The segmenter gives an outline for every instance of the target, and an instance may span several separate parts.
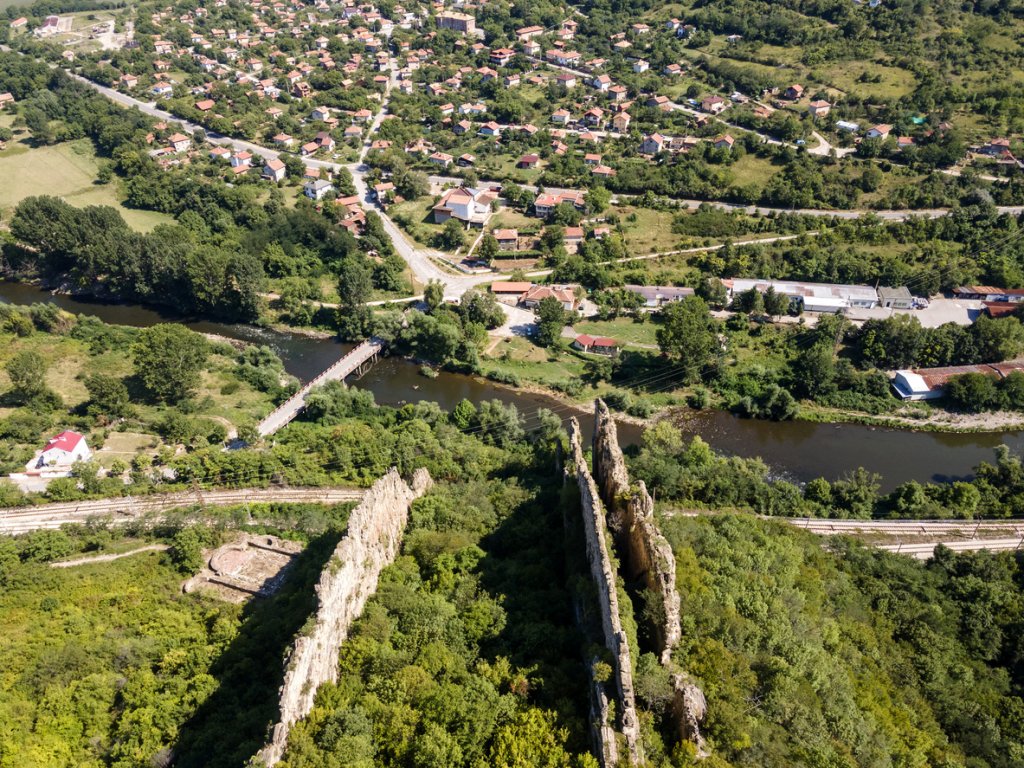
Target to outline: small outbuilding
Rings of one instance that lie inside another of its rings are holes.
[[[912,309],[914,306],[914,298],[909,290],[906,286],[900,286],[898,287],[878,287],[877,292],[880,306],[884,308],[903,309]]]

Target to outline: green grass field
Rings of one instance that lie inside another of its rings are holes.
[[[173,218],[161,213],[130,209],[123,206],[116,183],[101,185],[95,184],[98,168],[98,162],[89,140],[78,140],[52,146],[30,148],[21,142],[12,142],[5,151],[0,152],[0,176],[5,182],[0,188],[0,216],[6,219],[18,202],[27,197],[46,194],[57,196],[78,207],[90,205],[107,205],[117,208],[128,224],[138,231],[151,231],[157,224],[171,222]]]

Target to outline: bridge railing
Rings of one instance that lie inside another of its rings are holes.
[[[343,374],[342,379],[374,355],[379,353],[387,346],[385,341],[377,337],[372,337],[361,343],[311,380],[292,396],[264,418],[258,425],[260,433],[266,435],[282,427],[298,414],[306,397],[312,388],[326,380],[336,378],[338,370],[348,367],[352,369]],[[274,422],[283,419],[282,423],[271,428]]]

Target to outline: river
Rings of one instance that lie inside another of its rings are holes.
[[[970,478],[977,463],[992,459],[994,449],[1004,443],[1016,452],[1024,452],[1024,433],[1019,431],[998,433],[940,433],[876,428],[853,424],[822,424],[806,422],[770,422],[737,418],[723,411],[695,412],[678,420],[685,433],[699,435],[718,451],[745,457],[762,457],[777,475],[801,482],[818,477],[836,479],[855,467],[862,467],[881,476],[884,491],[906,481],[948,481]],[[229,325],[206,321],[183,321],[137,305],[97,303],[49,293],[25,284],[0,282],[0,301],[17,304],[52,303],[71,312],[96,316],[106,322],[141,327],[168,321],[180,322],[197,331],[270,346],[279,354],[289,372],[305,382],[337,360],[348,347],[333,340],[243,325]],[[353,386],[371,390],[380,404],[396,405],[423,400],[436,402],[448,410],[465,397],[475,402],[494,398],[514,404],[531,420],[539,407],[550,409],[564,419],[581,411],[542,394],[520,392],[472,377],[443,373],[432,379],[421,376],[416,365],[398,358],[385,358]],[[629,423],[619,423],[621,442],[631,445],[640,439],[641,429]],[[590,418],[581,418],[584,429],[588,431]]]

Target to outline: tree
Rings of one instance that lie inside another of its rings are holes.
[[[444,249],[450,251],[455,251],[465,246],[465,232],[462,224],[457,218],[449,218],[442,227],[442,231],[438,237],[439,246]]]
[[[719,278],[709,277],[703,279],[696,289],[696,294],[702,298],[711,306],[717,308],[724,308],[728,301],[728,294],[725,286]]]
[[[773,286],[769,286],[765,292],[763,298],[764,310],[767,315],[771,317],[778,317],[789,312],[790,300],[786,295],[776,292]]]
[[[492,234],[488,233],[483,237],[477,254],[479,259],[489,264],[496,258],[500,251],[500,247],[498,241]]]
[[[178,531],[173,537],[168,553],[173,564],[179,572],[186,575],[195,573],[201,569],[203,565],[202,551],[207,539],[197,526],[189,526]]]
[[[121,380],[113,376],[98,373],[88,376],[84,382],[90,398],[87,408],[88,412],[94,415],[104,417],[109,420],[128,416],[132,411],[128,389]]]
[[[425,287],[424,292],[424,300],[431,314],[435,311],[444,303],[444,294],[445,288],[443,282],[436,280],[430,280]]]
[[[547,296],[540,301],[536,310],[538,321],[537,339],[539,344],[545,347],[553,346],[557,342],[566,323],[566,313],[561,302],[553,296]]]
[[[832,345],[831,341],[816,343],[800,351],[791,366],[794,388],[799,395],[814,398],[833,393],[836,388],[836,369]]]
[[[611,199],[611,194],[604,186],[596,186],[588,191],[585,197],[587,206],[591,214],[598,214],[604,211],[610,203]]]
[[[733,300],[732,305],[732,310],[752,315],[759,315],[763,313],[765,308],[764,297],[760,291],[755,287],[751,288],[736,295]]]
[[[979,412],[992,409],[998,407],[1000,400],[995,381],[992,377],[981,373],[969,373],[952,377],[947,383],[945,389],[946,395],[951,402],[966,411]]]
[[[360,254],[352,254],[343,260],[339,269],[339,279],[338,290],[340,299],[337,316],[340,336],[354,340],[363,339],[369,332],[372,315],[366,304],[370,299],[373,290],[372,271],[365,258]]]
[[[45,376],[48,367],[46,361],[36,352],[28,350],[16,353],[7,363],[5,368],[11,381],[13,394],[22,401],[28,401],[42,393],[46,389]]]
[[[141,331],[133,351],[136,375],[153,398],[163,402],[178,402],[191,394],[198,382],[198,377],[206,362],[209,350],[206,340],[199,334],[177,324],[159,324]]]
[[[505,312],[496,298],[494,294],[473,289],[469,289],[463,295],[460,301],[460,311],[465,322],[478,324],[488,329],[493,329],[502,325],[506,318]]]
[[[689,296],[678,302],[671,303],[661,311],[662,323],[656,334],[661,351],[683,367],[687,381],[692,381],[700,377],[701,371],[710,363],[717,344],[714,322],[710,315],[708,307],[704,300],[696,296]]]

